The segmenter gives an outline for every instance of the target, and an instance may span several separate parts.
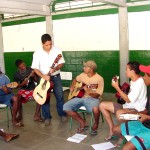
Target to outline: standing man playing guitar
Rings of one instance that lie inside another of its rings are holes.
[[[56,98],[57,104],[57,110],[58,114],[63,122],[67,121],[66,114],[63,110],[64,99],[62,86],[62,82],[60,76],[60,70],[63,66],[65,62],[65,61],[62,55],[61,59],[58,62],[53,68],[52,65],[59,54],[63,55],[62,54],[62,51],[58,48],[54,47],[52,44],[52,40],[50,35],[48,34],[43,34],[41,38],[42,45],[42,49],[38,51],[36,51],[33,55],[32,67],[37,75],[47,81],[51,81],[50,80],[54,83],[54,87],[53,91]],[[42,114],[45,120],[45,125],[49,125],[52,117],[50,111],[50,94],[50,90],[48,90],[46,101],[42,106]],[[50,74],[51,76],[48,75]]]
[[[18,70],[15,74],[14,77],[14,81],[18,82],[18,86],[19,90],[18,91],[18,95],[22,103],[28,103],[26,102],[30,100],[33,99],[33,91],[35,87],[35,83],[38,82],[38,77],[34,72],[32,68],[26,66],[25,62],[23,60],[19,59],[18,58],[15,62],[16,67],[17,65]],[[41,107],[38,103],[36,106],[35,116],[34,114],[34,119],[35,121],[39,121],[42,122],[40,110]]]
[[[16,95],[13,94],[11,88],[8,88],[6,85],[10,83],[10,81],[8,77],[5,74],[4,75],[0,69],[0,87],[1,85],[0,92],[0,104],[4,104],[10,107],[12,107],[12,122],[15,127],[23,127],[24,125],[20,122],[20,118],[22,118],[22,114],[21,107],[22,109],[22,104]]]
[[[95,122],[92,128],[91,135],[96,135],[97,133],[98,126],[99,122],[99,118],[100,114],[99,107],[98,108],[100,101],[99,97],[102,95],[104,87],[104,81],[102,77],[97,73],[95,72],[97,68],[97,66],[95,62],[93,61],[88,61],[83,64],[84,66],[83,68],[84,72],[77,76],[73,81],[70,88],[70,92],[73,93],[73,91],[75,88],[76,83],[80,82],[84,83],[83,88],[85,92],[83,96],[84,97],[75,97],[70,100],[66,103],[64,105],[63,109],[68,115],[72,117],[80,123],[80,127],[78,129],[78,133],[80,133],[88,129],[85,121],[76,111],[82,106],[86,106],[85,107],[88,112],[93,112],[94,116]]]

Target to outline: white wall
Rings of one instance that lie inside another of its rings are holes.
[[[4,52],[13,52],[30,51],[35,51],[37,49],[41,48],[41,35],[46,32],[46,26],[45,22],[37,22],[39,23],[22,24],[21,25],[7,26],[2,28],[3,35],[4,47]]]
[[[104,50],[119,50],[118,16],[117,13],[113,15],[105,15],[89,17],[73,18],[68,19],[54,20],[53,22],[54,40],[54,44],[59,47],[64,51],[84,51],[99,50],[97,51]],[[5,52],[16,51],[34,51],[41,48],[41,35],[46,32],[46,22],[39,22],[37,23],[26,24],[11,26],[3,27],[2,30],[3,30],[4,50]],[[150,11],[146,12],[128,13],[129,27],[129,50],[150,50]]]
[[[57,45],[63,49],[65,51],[78,50],[76,51],[99,50],[118,50],[119,48],[119,41],[118,36],[119,38],[118,25],[118,15],[109,15],[103,16],[104,15],[100,16],[89,17],[79,18],[74,18],[70,19],[58,20],[54,21],[53,25],[55,45]]]
[[[150,50],[150,18],[149,20],[150,16],[150,11],[144,12],[129,13],[128,17],[129,15],[129,49],[132,50]]]

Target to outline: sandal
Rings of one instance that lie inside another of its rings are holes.
[[[77,134],[78,133],[82,133],[84,131],[88,130],[89,126],[85,125],[87,126],[84,126],[84,128],[78,128]]]
[[[105,140],[107,141],[112,140],[116,140],[120,137],[113,135],[112,136],[107,138],[106,136]]]
[[[5,138],[5,141],[8,142],[18,137],[20,135],[18,134],[7,134]]]
[[[12,124],[16,127],[24,127],[24,124],[20,122]]]
[[[34,118],[34,121],[40,122],[44,122],[45,121],[41,118]]]
[[[93,135],[97,135],[98,134],[97,130],[91,130],[90,134]]]

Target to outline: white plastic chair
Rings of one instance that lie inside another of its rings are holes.
[[[72,72],[62,72],[61,70],[60,75],[62,80],[67,80],[72,81]],[[63,87],[63,91],[68,90],[70,88],[68,87]],[[71,83],[71,82],[70,81],[70,83]]]

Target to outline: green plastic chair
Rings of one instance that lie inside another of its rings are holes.
[[[86,120],[86,114],[91,114],[90,125],[90,131],[89,132],[91,133],[94,120],[94,114],[92,113],[87,112],[86,108],[83,106],[81,107],[77,110],[78,113],[82,113],[83,119]],[[73,119],[74,118],[70,117],[70,130],[72,130]],[[101,117],[102,121],[103,123],[104,121],[103,114],[100,112]]]
[[[6,112],[7,124],[8,128],[9,126],[9,115],[8,110],[9,112],[9,107],[8,106],[4,104],[0,104],[0,110],[5,110]]]

